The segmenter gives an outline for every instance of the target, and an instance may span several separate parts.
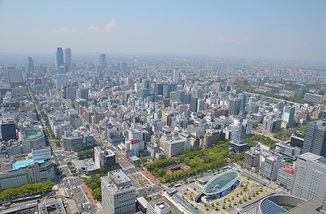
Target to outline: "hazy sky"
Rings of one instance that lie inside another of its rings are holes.
[[[208,55],[240,57],[252,57],[326,62],[326,1],[318,0],[273,0],[269,1],[257,0],[241,0],[237,1],[229,0],[222,1],[218,0],[132,0],[128,1],[120,0],[113,1],[105,0],[9,0],[0,0],[0,53],[54,53],[57,47],[70,47],[73,53],[150,53]]]

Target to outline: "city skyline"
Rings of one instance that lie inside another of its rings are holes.
[[[324,62],[326,46],[324,39],[326,35],[326,30],[324,20],[326,20],[326,1],[307,2],[301,1],[268,1],[263,3],[258,1],[247,2],[243,1],[205,1],[169,2],[158,1],[154,3],[150,1],[136,1],[112,2],[100,1],[95,4],[88,2],[77,2],[50,1],[44,6],[41,1],[0,1],[0,23],[3,41],[0,45],[0,54],[17,54],[54,53],[54,47],[69,47],[76,53],[108,53],[112,54],[121,53],[209,55],[209,56],[278,59],[311,62]]]

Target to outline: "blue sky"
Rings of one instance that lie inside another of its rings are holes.
[[[0,53],[54,53],[57,47],[70,47],[74,53],[138,53],[208,55],[234,57],[247,57],[322,62],[326,62],[326,1],[277,0],[264,1],[258,0],[241,0],[237,1],[229,0],[173,0],[132,0],[128,1],[122,0],[113,1],[97,0],[90,1],[74,0],[0,0]]]

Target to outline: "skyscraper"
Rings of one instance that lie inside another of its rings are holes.
[[[319,155],[326,157],[326,121],[312,121],[314,122],[309,122],[307,125],[307,130],[305,134],[304,140],[302,153],[310,152],[314,154]]]
[[[66,48],[64,51],[64,61],[65,65],[69,68],[71,67],[71,50],[70,48]]]
[[[244,115],[245,114],[246,100],[246,95],[243,93],[242,95],[240,107],[240,112]]]
[[[299,157],[295,163],[295,172],[293,185],[291,193],[293,195],[305,199],[314,199],[326,206],[326,187],[325,183],[326,179],[326,158],[308,152],[301,155]]]
[[[230,99],[229,102],[229,111],[230,115],[238,115],[240,113],[241,99],[237,98],[233,99]]]
[[[28,60],[28,74],[30,74],[34,72],[34,62],[32,58],[33,57],[29,57],[27,58]]]
[[[58,70],[59,70],[60,66],[62,66],[64,63],[63,54],[63,50],[60,46],[59,48],[57,48],[55,59],[55,69]]]
[[[105,54],[101,54],[99,57],[99,66],[103,68],[107,67],[107,63],[106,56]]]
[[[190,111],[195,112],[197,112],[198,100],[199,99],[195,97],[191,97],[190,104]]]
[[[174,83],[178,83],[179,81],[180,76],[179,69],[178,68],[174,68],[173,75],[173,81]]]
[[[136,199],[135,188],[132,186],[131,181],[127,175],[123,171],[119,170],[110,171],[107,176],[101,178],[102,203],[103,209],[103,214],[132,214],[136,212],[136,206],[135,201]]]
[[[284,109],[282,117],[282,120],[286,122],[288,127],[290,127],[290,128],[295,126],[295,122],[294,118],[295,108],[290,106],[285,106]]]

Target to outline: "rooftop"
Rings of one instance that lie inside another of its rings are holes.
[[[234,184],[238,179],[239,178],[239,174],[235,171],[230,171],[215,177],[214,177],[204,186],[203,193],[207,195],[213,195],[218,193],[224,191]]]
[[[28,159],[24,160],[16,161],[13,165],[13,170],[18,170],[22,168],[26,167],[30,165],[33,165],[34,164],[34,160],[32,159]],[[46,161],[43,159],[41,159],[36,161],[39,163],[43,163]]]
[[[114,177],[112,178],[120,183],[130,182],[128,181],[130,181],[129,177],[121,170],[116,170],[109,173]]]
[[[25,133],[25,139],[29,140],[31,139],[35,139],[41,137],[43,135],[42,131],[37,129],[32,129],[34,130],[26,130]]]

